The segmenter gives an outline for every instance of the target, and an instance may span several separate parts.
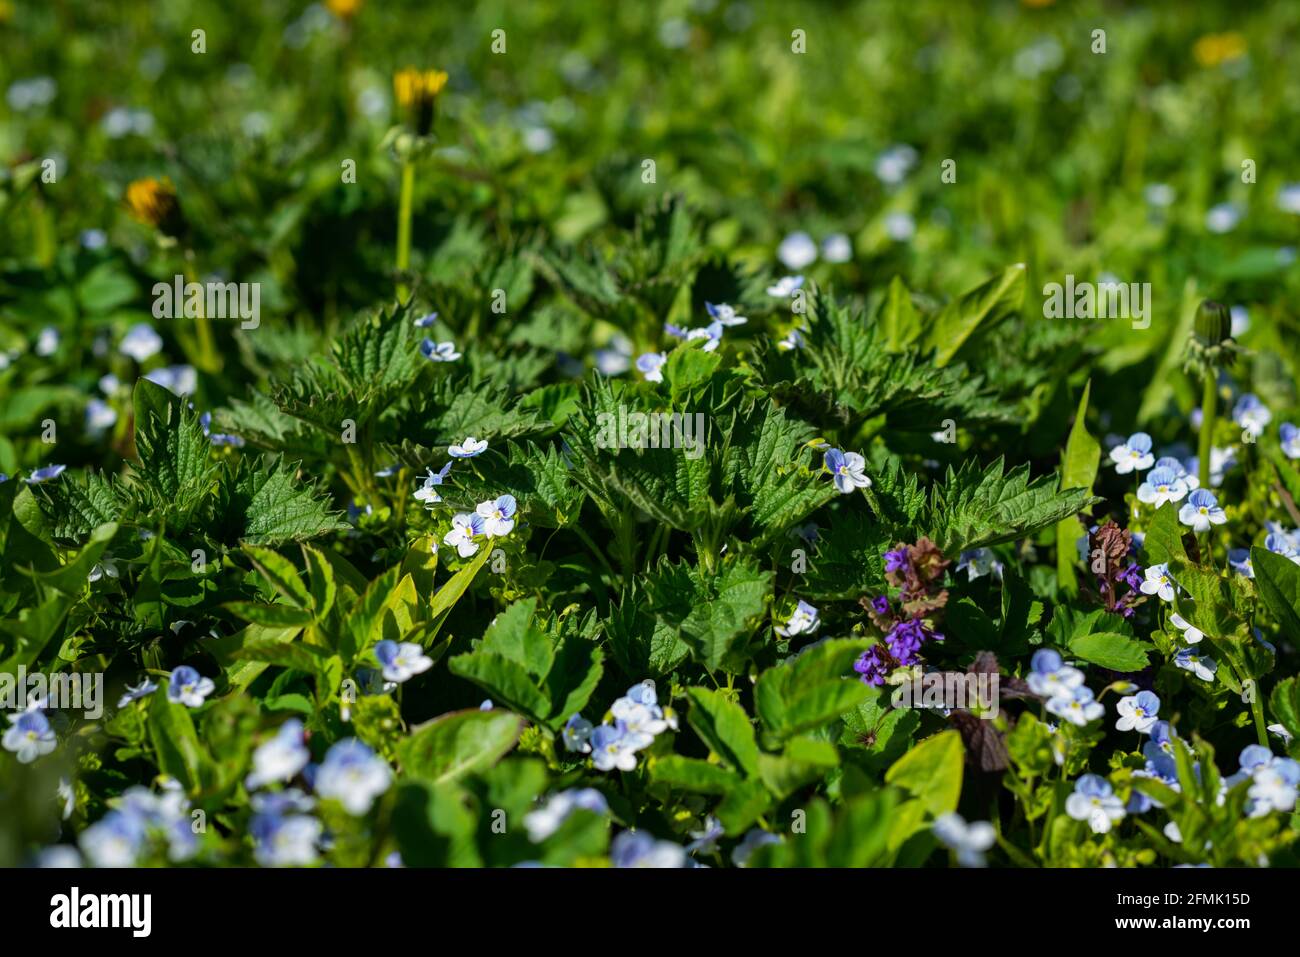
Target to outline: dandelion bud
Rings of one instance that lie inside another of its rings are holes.
[[[1229,309],[1222,304],[1206,299],[1199,307],[1195,321],[1195,333],[1206,347],[1214,347],[1230,337],[1231,329],[1231,321]]]

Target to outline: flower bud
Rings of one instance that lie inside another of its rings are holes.
[[[1205,299],[1201,304],[1196,315],[1194,328],[1197,336],[1205,346],[1212,347],[1220,344],[1230,337],[1231,331],[1230,311],[1224,304]]]

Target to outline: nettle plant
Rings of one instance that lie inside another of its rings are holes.
[[[51,701],[29,701],[4,734],[2,804],[19,826],[0,848],[13,861],[78,849],[89,863],[513,865],[1062,865],[1293,863],[1300,687],[1278,673],[1300,628],[1300,534],[1269,523],[1294,512],[1300,477],[1257,402],[1203,421],[1212,450],[1253,429],[1242,472],[1197,480],[1195,463],[1156,455],[1145,432],[1103,446],[1088,430],[1089,386],[1066,428],[1057,383],[1077,377],[1077,339],[1021,316],[1026,269],[1016,264],[945,304],[912,294],[899,279],[865,301],[710,258],[685,207],[670,201],[577,252],[521,243],[453,271],[404,272],[404,301],[364,314],[307,362],[270,360],[269,378],[206,419],[161,385],[139,381],[125,470],[34,474],[0,484],[0,671],[102,672],[112,689],[107,716],[94,722]],[[577,329],[637,370],[627,377],[557,368],[553,350]],[[1056,443],[1012,466],[1004,458],[1029,431],[1054,430]],[[925,678],[947,690],[933,701],[900,702],[896,689]],[[995,678],[992,702],[949,692]],[[495,288],[507,290],[511,322],[494,320]]]

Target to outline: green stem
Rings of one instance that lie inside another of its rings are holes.
[[[204,299],[200,296],[195,323],[195,329],[197,340],[198,354],[194,358],[194,363],[201,371],[212,373],[219,372],[223,364],[216,350],[209,319],[206,315]],[[187,282],[198,284],[197,271],[193,265],[193,252],[186,254],[184,270]]]
[[[1203,384],[1202,417],[1198,446],[1198,476],[1200,487],[1208,490],[1210,486],[1210,463],[1214,425],[1217,412],[1218,393],[1216,376],[1212,367],[1207,373]]]
[[[399,274],[406,272],[409,267],[411,238],[411,225],[415,170],[414,163],[408,160],[403,162],[399,206],[396,267]],[[405,283],[399,279],[397,290],[398,301],[404,303],[409,298],[409,291]]]

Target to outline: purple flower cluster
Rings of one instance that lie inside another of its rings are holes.
[[[947,594],[941,583],[948,563],[929,540],[923,539],[914,546],[904,545],[884,553],[886,579],[890,584],[900,587],[898,612],[894,610],[886,595],[861,600],[874,626],[884,634],[884,640],[868,649],[854,664],[864,683],[881,686],[892,671],[916,663],[922,647],[929,641],[942,641],[944,636],[934,630],[932,617],[946,604]]]

